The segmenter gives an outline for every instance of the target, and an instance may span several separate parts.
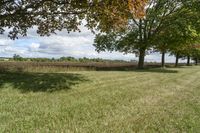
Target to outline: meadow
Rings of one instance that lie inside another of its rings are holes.
[[[43,71],[0,71],[0,132],[21,132],[36,132],[40,133],[47,132],[78,132],[82,133],[87,132],[136,132],[200,132],[200,70],[200,66],[184,66],[179,68],[152,68],[141,70],[133,69],[129,70],[107,71],[100,70],[98,71],[60,71],[56,70],[51,72]]]

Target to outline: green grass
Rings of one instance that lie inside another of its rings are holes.
[[[28,132],[37,132],[41,133],[45,132],[92,132],[121,132],[178,132],[200,132],[200,66],[179,68],[139,70],[131,71],[89,71],[62,73],[15,73],[9,72],[0,74],[0,132],[15,132],[19,133]]]

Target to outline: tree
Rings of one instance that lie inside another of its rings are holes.
[[[103,30],[102,24],[99,28],[98,24],[101,23],[105,24],[109,22],[113,22],[113,25],[117,25],[118,21],[122,21],[126,15],[122,14],[121,11],[125,9],[125,10],[129,9],[133,13],[137,13],[137,17],[143,14],[144,5],[146,0],[114,0],[116,1],[110,0],[99,1],[97,0],[58,0],[60,1],[54,0],[36,0],[38,1],[30,0],[0,0],[0,33],[4,32],[6,27],[10,29],[9,36],[12,39],[16,39],[19,35],[26,36],[27,29],[34,27],[32,26],[37,26],[37,33],[41,35],[49,35],[56,32],[58,30],[67,29],[68,32],[73,31],[79,31],[79,25],[81,25],[82,20],[87,20],[86,26],[91,29],[95,27]]]
[[[196,29],[194,28],[196,27],[191,27],[189,22],[188,22],[184,24],[180,24],[184,22],[182,21],[176,21],[180,23],[174,24],[162,30],[156,37],[154,41],[155,42],[157,42],[154,48],[161,52],[162,53],[162,57],[161,61],[162,63],[162,67],[166,66],[165,65],[165,54],[166,52],[170,52],[174,54],[176,57],[176,67],[178,64],[178,60],[180,55],[183,56],[187,56],[188,60],[188,66],[190,63],[190,58],[192,51],[194,48],[194,44],[199,42],[200,40],[200,35]],[[186,20],[188,20],[187,18]]]
[[[195,46],[192,51],[191,58],[195,61],[195,65],[199,65],[198,64],[200,60],[200,45],[199,44],[195,45]]]
[[[176,56],[176,60],[175,65],[177,68],[178,64],[178,59],[181,57],[187,57],[187,65],[190,65],[190,58],[192,53],[194,49],[194,45],[197,43],[199,43],[200,39],[200,31],[197,31],[196,27],[195,27],[189,24],[192,24],[190,23],[186,23],[185,27],[181,30],[179,30],[178,35],[175,31],[174,34],[176,34],[174,39],[171,38],[169,39],[172,39],[172,44],[174,45],[170,45],[169,50],[170,48],[171,53],[175,54]]]
[[[17,61],[22,61],[23,59],[20,55],[14,54],[13,57],[14,60]]]
[[[198,64],[198,60],[200,59],[199,56],[200,58],[200,45],[198,44],[193,44],[188,46],[182,51],[181,56],[188,58],[187,59],[187,66],[191,65],[190,64],[190,60],[193,59],[194,60],[196,65]]]
[[[134,53],[139,54],[139,57],[138,68],[143,68],[144,66],[144,59],[148,49],[152,48],[157,42],[155,42],[155,38],[159,38],[164,28],[165,30],[170,24],[172,28],[177,26],[177,21],[181,21],[185,19],[180,16],[180,15],[183,10],[185,10],[184,5],[185,4],[183,0],[182,1],[178,0],[149,0],[149,1],[146,7],[146,12],[144,17],[142,18],[136,18],[132,16],[130,12],[126,12],[127,15],[128,13],[128,21],[124,30],[118,31],[116,31],[112,30],[108,32],[100,33],[96,36],[94,44],[95,47],[98,52],[107,50],[110,51],[118,51],[126,53]],[[171,17],[174,19],[173,15],[179,18],[181,18],[176,21],[170,21],[168,20],[172,20]],[[182,23],[181,27],[183,30],[185,28],[183,24]],[[184,24],[187,21],[183,21]]]

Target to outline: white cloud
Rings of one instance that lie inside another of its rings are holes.
[[[28,51],[25,49],[20,49],[15,47],[9,46],[8,46],[4,48],[3,51],[5,53],[11,53],[13,54],[11,55],[16,54],[22,55],[26,53]]]
[[[0,35],[0,46],[7,46],[15,44],[14,43],[14,41],[6,37]]]
[[[32,51],[37,51],[40,46],[40,44],[38,43],[31,43],[29,47],[29,50]]]

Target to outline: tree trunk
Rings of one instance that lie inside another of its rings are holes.
[[[178,67],[179,55],[177,52],[176,57],[175,67]]]
[[[143,69],[144,67],[144,63],[145,53],[145,49],[140,49],[139,54],[139,58],[138,67],[139,69]]]
[[[164,68],[165,66],[165,52],[162,52],[162,59],[161,63],[162,61],[161,67]]]
[[[191,65],[190,64],[190,56],[187,56],[187,66]]]
[[[198,58],[196,58],[195,61],[195,65],[198,65]]]

